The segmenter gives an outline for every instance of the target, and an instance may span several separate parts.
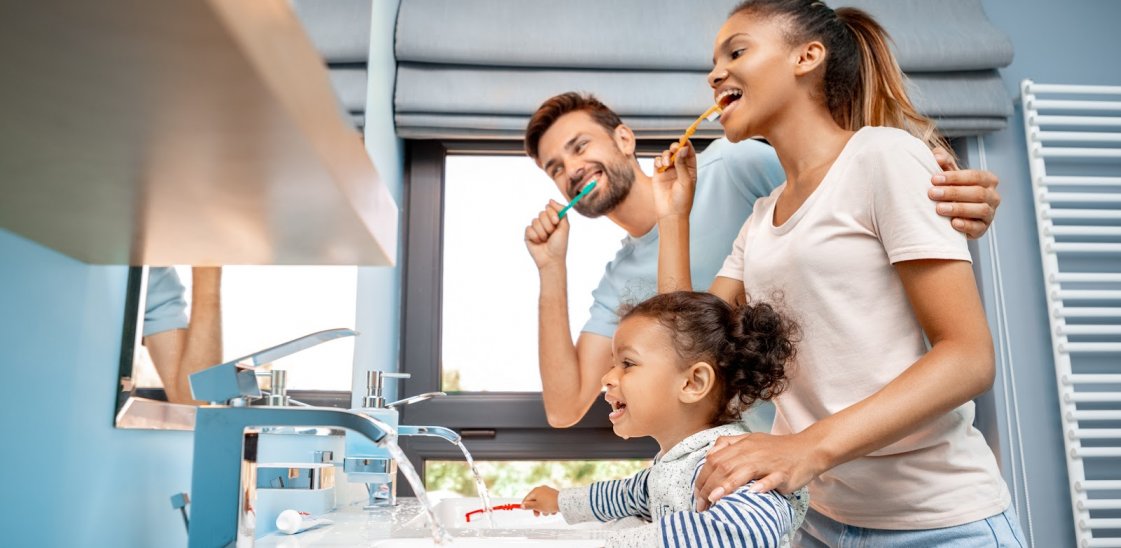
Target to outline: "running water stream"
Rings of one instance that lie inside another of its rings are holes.
[[[432,529],[433,540],[437,545],[451,542],[452,538],[441,523],[437,520],[432,503],[429,499],[425,488],[416,471],[397,443],[397,435],[388,425],[378,424],[390,433],[383,441],[384,446],[398,466],[411,486],[418,500],[423,507]],[[494,514],[488,491],[486,486],[470,452],[460,439],[455,439],[454,443],[462,452],[474,478],[479,497],[482,503],[487,525],[491,529],[495,529]]]
[[[427,515],[430,525],[434,543],[438,545],[444,545],[452,542],[452,537],[438,520],[433,510],[433,505],[429,499],[423,483],[412,464],[398,445],[395,434],[384,439],[384,446],[389,452],[393,459],[397,461],[399,470],[403,473]]]
[[[490,501],[488,490],[474,461],[471,454],[461,440],[456,443],[464,455],[466,461],[469,466],[474,477],[478,493],[483,505],[483,509],[487,520],[487,525],[492,529],[496,528],[493,515],[493,508]]]

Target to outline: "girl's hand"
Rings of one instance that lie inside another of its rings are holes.
[[[705,510],[726,494],[730,494],[750,481],[756,480],[752,490],[756,492],[767,492],[773,490],[789,495],[829,468],[819,463],[820,459],[815,451],[817,444],[802,438],[801,434],[785,435],[775,435],[760,433],[750,433],[744,435],[719,438],[709,453],[695,483],[695,493],[698,512]]]
[[[687,142],[683,147],[674,142],[671,147],[655,159],[655,172],[653,176],[653,185],[655,210],[659,219],[672,216],[688,217],[691,210],[697,176],[696,158],[691,143]],[[671,156],[675,157],[673,165],[663,171],[664,166],[669,166]]]
[[[535,516],[546,515],[551,515],[559,512],[558,499],[558,490],[545,486],[538,486],[531,491],[523,500],[521,504],[523,508],[533,510]]]

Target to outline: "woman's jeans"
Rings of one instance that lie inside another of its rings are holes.
[[[868,548],[891,547],[985,547],[1009,547],[1022,548],[1027,546],[1014,508],[1010,507],[1003,512],[990,517],[961,525],[943,528],[919,530],[892,530],[863,528],[842,524],[810,509],[793,543],[795,548]]]

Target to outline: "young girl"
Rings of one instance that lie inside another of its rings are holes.
[[[614,367],[603,378],[615,433],[623,437],[653,436],[661,447],[652,467],[628,479],[598,482],[586,487],[557,490],[540,485],[526,496],[522,506],[548,515],[560,511],[569,523],[597,520],[603,522],[634,516],[648,523],[611,533],[608,546],[670,547],[683,546],[780,546],[801,522],[807,506],[805,490],[788,497],[757,493],[750,482],[722,499],[706,512],[696,513],[693,481],[710,447],[717,437],[747,433],[739,415],[756,401],[769,400],[785,388],[788,362],[794,353],[793,325],[766,304],[733,308],[717,297],[706,293],[680,292],[658,295],[623,313],[613,340]]]
[[[864,12],[847,8],[835,10],[814,0],[755,0],[739,5],[718,34],[709,82],[723,109],[721,123],[732,142],[760,135],[775,147],[788,179],[767,198],[758,200],[710,291],[730,302],[781,292],[804,332],[797,362],[799,374],[776,400],[777,415],[772,432],[720,440],[697,479],[699,497],[712,501],[753,479],[758,489],[789,492],[808,484],[813,502],[798,544],[840,546],[1020,545],[1023,539],[993,453],[973,425],[973,398],[990,389],[994,374],[993,350],[964,238],[933,213],[922,191],[938,168],[928,146],[938,142],[931,122],[919,115],[907,98],[902,75],[888,47],[884,30]],[[694,174],[689,146],[667,150],[655,163],[661,167],[676,153],[676,168],[655,178],[660,238],[659,289],[689,288],[688,218]]]

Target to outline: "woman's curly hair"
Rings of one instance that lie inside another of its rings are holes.
[[[796,339],[799,331],[797,325],[766,303],[747,304],[733,307],[717,296],[708,293],[681,291],[657,295],[636,305],[626,307],[620,312],[621,320],[636,316],[654,319],[671,332],[673,345],[679,357],[690,364],[702,361],[712,364],[719,379],[720,403],[716,423],[723,424],[741,420],[741,413],[759,400],[771,400],[786,388],[790,364],[795,354]]]

